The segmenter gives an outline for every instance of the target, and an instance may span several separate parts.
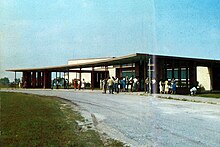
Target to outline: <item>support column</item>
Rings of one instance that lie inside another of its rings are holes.
[[[213,91],[213,70],[211,65],[209,68],[208,66],[208,69],[210,77],[210,90]]]
[[[27,72],[23,72],[23,79],[22,77],[23,88],[27,88]]]
[[[49,88],[51,88],[51,72],[45,71],[43,73],[44,77],[43,75],[43,87],[44,89]]]
[[[107,79],[109,75],[108,74],[108,66],[105,66],[105,79]]]
[[[67,88],[66,76],[66,72],[64,70],[64,89],[68,89]]]
[[[56,84],[56,89],[58,89],[58,84],[57,80],[58,82],[57,73],[56,71],[56,81],[55,79],[56,83],[55,86]]]
[[[37,88],[40,88],[41,86],[41,72],[37,72]]]
[[[196,78],[197,74],[196,67],[196,63],[194,62],[193,61],[190,65],[189,73],[190,83],[190,88],[194,86],[197,86],[197,76]]]
[[[122,65],[120,65],[119,76],[118,78],[120,79],[122,76]]]
[[[28,72],[28,83],[27,86],[28,84],[28,88],[31,88],[31,72]]]
[[[91,78],[91,89],[94,90],[94,67],[92,67]]]
[[[32,81],[31,79],[32,83],[31,81],[32,87],[32,88],[36,88],[36,72],[34,70],[32,73]]]
[[[14,78],[15,82],[15,90],[16,88],[16,70],[15,73],[15,80]]]
[[[139,63],[139,85],[138,90],[140,91],[144,91],[145,87],[144,89],[145,86],[144,85],[145,82],[144,81],[146,77],[146,59],[144,58],[142,58]]]
[[[152,88],[151,86],[152,90],[152,91],[154,94],[157,93],[158,89],[159,89],[157,85],[158,85],[158,81],[157,76],[158,76],[157,73],[157,64],[158,58],[157,60],[156,56],[152,56],[152,60],[153,72],[152,78],[151,83],[152,81]]]
[[[41,81],[41,88],[44,88],[44,84],[45,72],[42,72]]]
[[[155,89],[156,91],[154,92],[159,93],[159,82],[163,80],[164,76],[164,59],[156,59],[155,70],[156,68],[155,72],[156,76],[156,85]]]
[[[140,67],[140,62],[135,62],[135,77],[139,77],[140,73],[139,71]]]
[[[79,75],[80,83],[82,81],[81,78],[81,67],[80,69]]]
[[[146,57],[144,60],[144,64],[143,67],[144,65],[143,71],[144,69],[144,75],[143,79],[144,83],[144,91],[146,94],[146,86],[145,79],[147,78],[147,74],[146,71],[147,73],[146,62]]]
[[[46,73],[47,74],[45,71],[44,73],[43,76],[44,74],[43,84],[43,88],[46,89],[47,77]]]
[[[152,88],[151,84],[152,80],[151,67],[151,57],[149,57],[148,62],[148,69],[149,83],[149,93],[151,93]]]
[[[174,74],[174,61],[172,59],[171,63],[172,61],[171,65],[172,71],[172,78],[176,78]]]
[[[178,85],[180,88],[182,84],[181,81],[181,65],[179,61],[178,68]]]
[[[69,68],[68,71],[68,80],[67,87],[69,90]]]
[[[156,72],[156,82],[157,80],[159,84],[159,81],[163,79],[164,71],[164,59],[157,59],[156,62],[155,66],[156,66],[155,70],[156,68],[155,74]]]
[[[51,85],[52,81],[51,82],[52,73],[50,72],[48,72],[48,82],[47,80],[48,86],[47,84],[48,87],[46,88],[51,88],[52,84]]]
[[[165,59],[164,64],[163,78],[165,80],[167,80],[168,76],[167,78],[167,60],[165,58],[164,61]]]
[[[187,63],[186,70],[186,87],[189,88],[189,79],[188,81],[189,77],[189,68]]]
[[[220,90],[220,81],[219,83],[220,75],[220,65],[216,64],[214,65],[212,65],[212,71],[211,69],[212,73],[212,77],[211,75],[212,78],[211,82],[212,80],[212,89],[218,91]]]
[[[31,86],[31,72],[23,72],[23,82],[24,88],[30,88]]]
[[[133,68],[134,64],[133,66],[134,63],[132,61],[132,76],[134,72]]]

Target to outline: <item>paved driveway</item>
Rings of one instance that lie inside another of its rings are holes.
[[[133,146],[210,146],[220,146],[220,105],[180,101],[156,98],[151,96],[128,95],[122,94],[116,95],[103,94],[96,92],[84,92],[57,90],[25,90],[20,92],[22,92],[61,97],[72,101],[80,106],[80,110],[89,120],[93,113],[98,121],[97,127],[109,135],[110,137],[119,139]]]

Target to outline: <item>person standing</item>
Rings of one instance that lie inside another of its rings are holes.
[[[133,75],[132,75],[129,80],[129,84],[131,85],[131,92],[133,92],[133,86],[134,80],[133,79]]]
[[[107,79],[104,78],[102,81],[102,87],[103,85],[102,89],[102,93],[105,94],[106,94],[107,84]]]
[[[59,81],[60,80],[56,79],[56,89],[60,88],[59,87]]]
[[[146,92],[149,93],[149,78],[148,76],[145,80],[145,84]]]
[[[171,82],[171,86],[172,90],[171,94],[176,94],[176,82],[175,78],[172,78]]]
[[[69,89],[69,82],[67,78],[66,81],[66,88]]]
[[[164,85],[163,87],[164,84],[162,80],[160,80],[159,85],[160,94],[164,93]]]
[[[83,79],[81,87],[83,89],[85,89],[85,85],[86,85],[85,79]]]
[[[81,88],[81,82],[82,81],[78,80],[78,90],[82,89]]]
[[[136,77],[133,79],[133,91],[137,91],[137,83],[138,81]]]
[[[119,80],[116,76],[116,78],[114,82],[114,91],[118,93],[119,93],[119,87],[118,89]]]
[[[109,77],[108,82],[107,80],[109,90],[109,94],[114,94],[113,91],[113,87],[114,83],[113,79]]]
[[[126,86],[125,91],[128,92],[129,82],[128,76],[126,76],[125,80],[126,82]]]
[[[169,93],[169,87],[168,83],[169,83],[167,79],[166,79],[164,83],[165,87],[164,85],[165,88],[164,93],[167,94]]]
[[[75,91],[77,87],[77,83],[76,79],[74,81],[73,80],[74,86]]]

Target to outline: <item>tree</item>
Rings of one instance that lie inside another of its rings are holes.
[[[6,77],[0,79],[0,84],[5,85],[9,85],[10,82],[8,78]]]

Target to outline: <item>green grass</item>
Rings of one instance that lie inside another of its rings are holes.
[[[82,131],[76,122],[76,120],[80,121],[84,121],[84,118],[77,112],[73,111],[70,105],[63,105],[64,103],[56,97],[50,97],[18,93],[14,93],[0,92],[1,112],[0,131],[1,135],[0,142],[1,146],[64,146],[95,147],[104,146],[103,142],[100,138],[99,134],[93,130]],[[123,146],[123,143],[110,139],[106,146]]]
[[[218,93],[219,94],[215,93],[211,93],[207,94],[199,94],[195,96],[198,96],[210,98],[220,98],[220,94]]]

